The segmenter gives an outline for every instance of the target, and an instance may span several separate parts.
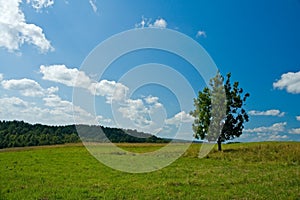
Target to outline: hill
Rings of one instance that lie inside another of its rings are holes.
[[[146,143],[144,142],[153,143],[163,143],[169,141],[166,139],[159,138],[153,135],[140,132],[133,130],[125,130],[117,128],[112,128],[100,126],[78,125],[53,126],[38,124],[30,124],[23,121],[0,121],[0,149],[4,148],[13,147],[37,146],[46,145],[50,145],[81,142],[80,138],[76,130],[80,128],[80,132],[86,133],[86,139],[88,139],[99,142],[108,142],[108,140],[115,143],[125,142],[128,143]],[[103,131],[106,135],[97,134]]]

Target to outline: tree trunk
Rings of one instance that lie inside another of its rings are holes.
[[[217,141],[218,145],[218,151],[222,151],[221,142],[221,138],[219,137]]]

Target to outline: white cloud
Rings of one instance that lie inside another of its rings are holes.
[[[106,118],[100,115],[99,114],[96,118],[96,119],[100,124],[100,125],[112,127],[115,126],[112,119]]]
[[[140,22],[136,24],[135,23],[135,28],[144,28],[146,24],[146,22],[144,18],[142,18],[141,22]]]
[[[269,140],[275,140],[286,139],[289,137],[286,135],[278,135],[280,134],[276,135],[278,134],[272,134],[274,135],[270,135]]]
[[[156,107],[156,108],[163,107],[163,105],[159,102],[159,98],[154,96],[150,96],[152,95],[145,97],[144,99],[145,103],[150,104]]]
[[[167,21],[165,19],[161,18],[156,19],[154,22],[155,23],[152,23],[152,19],[148,19],[143,17],[142,18],[141,22],[140,22],[136,24],[135,23],[135,28],[143,28],[148,27],[155,28],[159,28],[163,29],[167,27]]]
[[[30,119],[40,117],[40,112],[33,112],[37,109],[33,109],[34,105],[17,97],[3,97],[5,98],[0,98],[0,105],[1,103],[0,112],[0,119],[3,120],[22,120],[30,122],[35,123],[35,121]]]
[[[91,84],[87,89],[89,89],[92,94],[100,96],[105,96],[107,100],[107,103],[112,103],[110,102],[114,100],[116,101],[120,101],[125,100],[127,93],[128,89],[129,88],[120,83],[116,83],[115,81],[101,80],[100,82],[92,83]]]
[[[3,79],[3,74],[0,73],[0,83]]]
[[[158,18],[160,19],[156,19],[154,23],[149,25],[149,27],[160,28],[164,29],[165,28],[167,27],[167,23],[166,20],[162,19],[164,18]]]
[[[52,6],[54,4],[54,0],[26,0],[28,4],[31,3],[32,7],[37,10],[41,10],[42,8],[46,8]]]
[[[0,98],[0,105],[1,103],[0,112],[0,119],[7,120],[22,120],[24,119],[22,115],[24,114],[24,110],[28,109],[30,103],[23,100],[17,97],[3,97],[5,98]]]
[[[196,35],[197,38],[202,37],[206,38],[207,36],[205,31],[199,30]]]
[[[46,66],[42,65],[39,70],[43,75],[43,79],[61,83],[68,86],[79,87],[87,90],[93,95],[105,97],[107,104],[111,104],[115,110],[116,114],[119,118],[118,124],[125,128],[136,129],[147,132],[156,132],[163,126],[166,114],[162,104],[159,101],[158,97],[149,96],[138,99],[131,99],[126,96],[130,88],[120,83],[114,81],[104,80],[97,82],[91,79],[83,72],[75,68],[73,69],[68,68],[64,65],[58,65]],[[53,97],[49,98],[48,97],[43,99],[48,106],[58,104]],[[109,120],[101,119],[103,121],[110,122]]]
[[[83,88],[91,92],[91,94],[99,96],[104,96],[109,104],[113,100],[118,101],[125,100],[128,88],[122,84],[114,81],[102,80],[98,82],[91,80],[84,72],[79,70],[75,68],[68,68],[64,65],[54,65],[48,66],[40,65],[40,71],[43,75],[43,79],[63,84],[68,86],[73,87]]]
[[[289,136],[285,134],[274,132],[270,132],[268,133],[246,133],[242,134],[239,138],[236,139],[236,141],[241,141],[254,142],[269,141],[273,141],[288,140],[289,138]]]
[[[6,97],[1,99],[0,100],[0,104],[2,105],[1,107],[2,109],[8,107],[8,106],[5,105],[10,105],[10,106],[19,108],[22,107],[24,108],[28,106],[30,104],[17,97]]]
[[[106,122],[106,124],[112,124],[110,120],[106,118],[96,117],[78,106],[73,106],[72,102],[66,100],[62,100],[59,96],[55,95],[50,95],[42,99],[45,104],[39,105],[26,101],[17,97],[8,97],[0,98],[0,105],[1,103],[0,112],[0,119],[5,120],[22,120],[26,121],[30,123],[39,123],[53,125],[59,125],[74,124],[74,117],[76,117],[76,122],[84,124],[98,124],[98,121],[103,125],[101,122]]]
[[[286,89],[288,93],[297,94],[299,94],[300,92],[300,70],[299,72],[293,73],[294,72],[289,72],[285,74],[282,75],[280,80],[276,81],[278,82],[273,83],[273,87],[282,90],[282,89]]]
[[[149,96],[145,98],[146,103],[150,104],[154,104],[158,102],[159,98],[157,97]]]
[[[139,127],[151,125],[151,121],[148,116],[149,116],[149,109],[146,107],[141,99],[129,99],[117,110],[122,114],[123,118],[125,118],[130,119],[133,124]]]
[[[282,132],[284,131],[287,124],[286,122],[281,122],[283,123],[276,123],[271,126],[267,127],[264,126],[256,128],[251,129],[247,129],[243,130],[246,132],[253,133],[277,133]]]
[[[60,83],[61,83],[68,86],[74,87],[87,88],[90,86],[91,82],[90,78],[83,72],[75,68],[68,68],[64,65],[55,65],[47,66],[41,65],[40,67],[40,71],[43,75],[42,79]]]
[[[162,137],[178,139],[194,140],[192,126],[193,121],[194,123],[194,117],[184,111],[182,111],[176,114],[172,117],[164,120],[164,126],[160,134],[158,134]]]
[[[0,98],[0,102],[1,106],[0,111],[0,119],[9,120],[23,120],[32,123],[39,123],[56,125],[59,124],[70,124],[74,123],[74,119],[73,113],[76,113],[77,121],[80,122],[90,124],[92,123],[95,124],[96,120],[94,116],[77,106],[73,106],[72,102],[67,101],[62,99],[54,93],[58,92],[58,87],[52,87],[45,89],[40,86],[40,84],[33,80],[24,78],[25,79],[14,80],[16,79],[2,81],[1,83],[4,89],[16,90],[20,92],[23,96],[27,96],[36,97],[34,102],[30,102],[26,101],[18,97],[4,97]]]
[[[97,12],[96,0],[89,0],[89,2],[92,8],[95,13]]]
[[[296,118],[299,122],[300,120],[300,116],[296,116]]]
[[[71,107],[72,107],[72,103],[68,101],[63,101],[59,96],[55,95],[50,95],[47,97],[43,98],[44,102],[45,102],[45,106],[52,107],[57,107],[55,108],[61,107],[66,107],[64,108]]]
[[[143,28],[148,27],[153,25],[151,23],[152,19],[144,18],[146,17],[142,16],[142,19],[139,23],[135,24],[135,28]]]
[[[289,130],[289,133],[292,134],[300,134],[300,128],[296,128]]]
[[[254,110],[247,112],[250,114],[248,115],[257,116],[275,116],[282,117],[286,114],[285,113],[280,111],[280,110],[272,109],[273,110],[262,111],[258,111]]]
[[[189,114],[184,111],[182,111],[178,113],[173,117],[168,119],[166,119],[165,123],[171,125],[176,125],[178,127],[180,124],[185,123],[192,123],[194,121],[194,117],[193,117]]]
[[[0,0],[0,46],[6,49],[10,52],[16,51],[25,43],[34,45],[39,48],[41,52],[45,52],[54,50],[50,43],[46,38],[43,32],[42,28],[34,24],[28,24],[25,19],[24,13],[21,11],[20,6],[22,0]],[[35,3],[33,5],[37,6],[40,4]]]
[[[76,119],[76,123],[89,124],[97,124],[97,118],[93,115],[85,110],[78,106],[74,106],[72,102],[66,100],[62,100],[59,96],[55,95],[50,95],[50,96],[43,98],[45,105],[46,106],[50,108],[50,113],[52,116],[52,120],[56,121],[56,123],[59,123],[57,119],[59,119],[66,123],[71,124],[69,123],[74,123],[74,116]]]
[[[130,129],[136,129],[145,132],[156,134],[161,131],[164,125],[164,122],[166,118],[166,114],[165,110],[163,106],[159,101],[159,97],[147,96],[149,97],[144,97],[137,99],[127,99],[123,102],[119,102],[113,105],[113,109],[115,110],[115,113],[120,113],[115,115],[116,117],[116,122],[122,127]]]
[[[143,96],[137,99],[131,99],[126,96],[127,91],[129,88],[122,84],[114,81],[103,80],[98,82],[92,80],[83,72],[76,69],[70,69],[63,65],[44,66],[42,65],[39,70],[43,75],[43,79],[61,83],[68,86],[80,87],[96,95],[106,97],[106,103],[111,104],[112,108],[117,105],[114,113],[118,120],[116,121],[101,115],[96,116],[90,113],[78,106],[74,106],[72,102],[63,99],[56,94],[58,87],[52,87],[45,89],[37,82],[31,79],[7,80],[1,81],[3,88],[18,91],[24,96],[30,96],[37,97],[34,102],[29,102],[17,97],[0,97],[0,119],[11,120],[23,120],[32,123],[38,123],[55,125],[66,124],[72,124],[75,122],[83,124],[100,124],[106,126],[117,126],[130,129],[135,129],[153,134],[166,133],[167,125],[176,125],[172,127],[188,124],[188,128],[180,129],[180,131],[192,136],[191,126],[187,123],[192,123],[193,118],[185,112],[180,112],[166,122],[166,111],[163,105],[159,102],[159,98],[154,96]],[[76,83],[76,76],[80,76],[80,84]]]
[[[289,130],[289,133],[292,134],[300,134],[300,128],[296,128]]]
[[[47,89],[43,89],[36,81],[29,79],[23,78],[25,79],[21,79],[17,80],[15,79],[7,80],[3,80],[1,83],[4,89],[11,90],[15,90],[20,92],[23,96],[38,97],[42,97],[48,94],[50,94],[54,93],[58,91],[58,88],[56,87],[51,87]]]

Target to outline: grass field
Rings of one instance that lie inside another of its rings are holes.
[[[261,143],[229,144],[223,145],[224,152],[213,150],[206,158],[200,159],[197,156],[201,144],[193,144],[183,156],[169,166],[161,170],[149,173],[131,174],[117,171],[105,166],[92,157],[84,147],[78,144],[49,147],[42,147],[0,150],[0,199],[39,199],[43,200],[54,199],[300,199],[300,143],[294,142],[265,142]],[[135,152],[152,151],[160,146],[148,144],[123,144],[122,148]]]

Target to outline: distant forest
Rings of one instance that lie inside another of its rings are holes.
[[[125,143],[161,143],[170,142],[166,139],[159,138],[153,135],[148,134],[136,131],[137,130],[125,130],[117,128],[112,128],[99,126],[79,125],[51,126],[39,124],[30,124],[23,121],[0,121],[0,149],[4,148],[15,147],[37,146],[46,145],[50,145],[82,142],[77,132],[78,129],[80,133],[85,133],[81,136],[84,141],[102,142]],[[106,134],[99,134],[101,130]]]

